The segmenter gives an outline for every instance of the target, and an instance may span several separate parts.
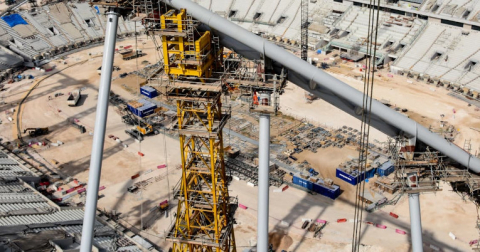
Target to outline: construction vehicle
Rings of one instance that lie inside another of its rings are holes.
[[[135,128],[129,130],[127,130],[129,129],[125,130],[125,134],[126,133],[132,137],[133,138],[138,140],[139,141],[143,141],[143,135]]]
[[[128,193],[129,192],[132,193],[136,193],[139,189],[137,186],[134,185],[127,188]]]
[[[141,141],[145,138],[143,137],[152,133],[157,134],[158,134],[158,131],[154,131],[153,126],[147,123],[142,120],[138,120],[140,121],[135,121],[136,127],[133,127],[135,128],[129,130],[125,130],[126,133],[132,137],[140,141]]]
[[[116,66],[113,66],[113,71],[120,71],[120,67]],[[101,75],[101,71],[102,67],[100,66],[98,69],[97,67],[97,71],[98,75]]]
[[[28,133],[30,137],[34,137],[47,134],[49,133],[49,129],[47,128],[28,128],[24,130],[24,134]]]
[[[162,212],[168,210],[169,204],[168,200],[166,200],[162,202],[159,204],[159,210]]]
[[[153,126],[145,121],[144,119],[139,117],[135,115],[125,106],[124,106],[120,108],[122,108],[124,115],[122,116],[122,120],[124,124],[130,125],[134,125],[134,129],[125,130],[126,133],[132,137],[140,141],[142,141],[144,137],[145,136],[151,134],[151,133],[158,134],[158,131],[154,130]]]
[[[147,135],[153,132],[153,126],[147,123],[142,120],[141,119],[136,127],[136,129],[143,135]]]
[[[118,51],[121,55],[123,60],[128,60],[144,56],[142,50],[138,49],[134,51],[131,49],[123,49]]]
[[[81,96],[80,89],[77,89],[70,93],[70,94],[67,99],[67,105],[70,106],[76,106]]]
[[[78,129],[79,129],[80,133],[82,134],[86,132],[86,130],[84,126],[82,125],[77,124],[76,122],[72,122],[72,126]]]

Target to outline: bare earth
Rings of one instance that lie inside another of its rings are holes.
[[[107,187],[102,193],[106,196],[99,200],[99,208],[119,211],[123,224],[139,229],[142,224],[147,229],[142,232],[143,236],[162,247],[168,246],[163,237],[171,222],[176,208],[172,207],[168,217],[150,210],[160,202],[171,197],[168,192],[178,181],[181,172],[175,168],[180,162],[178,140],[160,135],[147,137],[140,145],[124,133],[125,127],[114,107],[110,105],[108,114],[107,135],[116,135],[128,148],[107,137],[105,142],[101,184]],[[88,60],[86,63],[73,67],[54,75],[40,84],[32,93],[26,103],[22,117],[22,129],[29,127],[50,127],[51,133],[45,137],[53,142],[60,141],[66,143],[60,147],[38,148],[37,152],[46,160],[56,159],[59,163],[56,171],[65,176],[73,176],[84,182],[88,182],[88,172],[94,126],[99,77],[95,70],[101,65],[101,46],[67,56],[67,65],[59,61],[55,63],[59,69],[79,61]],[[270,226],[272,241],[277,248],[289,251],[350,251],[353,223],[336,223],[337,218],[353,219],[354,188],[335,177],[335,167],[357,153],[354,149],[319,149],[317,154],[306,151],[298,155],[300,160],[308,160],[324,177],[333,179],[345,191],[336,201],[317,195],[313,195],[291,188],[282,193],[274,193],[272,187],[270,193]],[[415,82],[409,84],[404,77],[397,76],[384,80],[379,77],[374,90],[374,98],[390,100],[392,104],[408,109],[428,118],[425,123],[438,121],[440,113],[461,132],[455,143],[463,145],[464,139],[472,139],[472,151],[478,150],[480,133],[469,128],[480,128],[480,113],[466,103],[446,95],[446,90]],[[476,210],[472,203],[462,201],[461,197],[452,192],[449,185],[444,184],[442,192],[421,195],[421,202],[424,236],[424,242],[448,251],[469,251],[468,241],[479,237],[475,228]],[[363,251],[410,251],[409,236],[395,233],[395,229],[409,231],[408,201],[404,198],[395,206],[390,206],[374,213],[364,215],[365,220],[387,225],[386,231],[364,224],[362,235]],[[321,100],[309,104],[305,103],[303,91],[290,83],[280,101],[283,113],[331,127],[349,126],[359,128],[360,122]],[[229,188],[230,195],[238,197],[240,203],[247,206],[247,210],[237,209],[236,241],[239,249],[256,245],[257,188],[247,186],[245,182],[234,180]],[[7,104],[0,105],[1,111],[8,111],[15,106],[35,80],[26,80],[12,84],[6,84],[6,90],[0,96]],[[114,74],[114,79],[121,73],[136,70],[141,61],[156,62],[157,56],[150,41],[138,44],[148,56],[130,61],[122,61],[117,55],[114,63],[122,69]],[[314,239],[313,234],[301,229],[302,219],[323,219],[329,222],[320,239]],[[10,122],[7,113],[1,113],[0,137],[6,141],[15,140],[12,130],[16,121]],[[127,194],[126,189],[134,182],[155,176],[159,180],[150,185],[140,195]],[[68,107],[65,102],[67,93],[79,87],[85,88],[80,105],[76,107]],[[123,88],[123,84],[131,88],[136,83],[123,83],[122,79],[116,79],[111,90],[128,100],[136,97]],[[360,90],[363,83],[344,75],[356,70],[345,68],[343,73],[333,75]],[[69,124],[74,118],[87,128],[87,133],[81,134]],[[139,171],[154,170],[132,182],[131,177]],[[385,136],[376,130],[371,132],[375,139],[384,140]],[[133,39],[117,42],[117,45],[134,45]],[[61,91],[64,95],[48,101],[48,96],[52,96]],[[158,164],[168,164],[168,169],[156,170]],[[392,211],[400,217],[396,220],[387,214]],[[39,71],[29,70],[27,74],[42,75]],[[453,240],[447,235],[453,233],[461,239]],[[144,158],[137,155],[138,151],[145,153]],[[453,108],[457,111],[453,119]]]

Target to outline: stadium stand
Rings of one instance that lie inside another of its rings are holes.
[[[34,168],[8,152],[0,146],[0,251],[78,251],[82,228],[84,213],[81,207],[73,206],[58,205],[52,201],[52,195],[47,193],[43,184],[44,178],[38,176],[39,172]],[[98,218],[95,224],[94,251],[130,251],[137,252],[149,250],[157,251],[151,247],[143,247],[136,240],[146,241],[139,236],[128,236],[116,227],[112,226],[105,218]],[[76,190],[61,196],[66,198],[71,194],[76,194]],[[55,183],[48,185],[55,187]]]

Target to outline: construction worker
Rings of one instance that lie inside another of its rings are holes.
[[[258,97],[256,93],[257,92],[254,92],[253,97],[253,104],[255,105],[259,105]]]

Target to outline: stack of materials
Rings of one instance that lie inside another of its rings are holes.
[[[127,105],[129,110],[136,115],[142,118],[149,115],[154,113],[156,108],[157,108],[157,105],[144,99],[141,99],[137,101],[130,101]]]

